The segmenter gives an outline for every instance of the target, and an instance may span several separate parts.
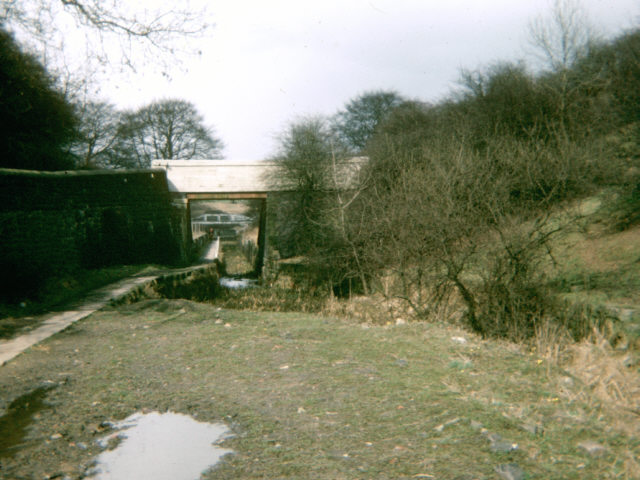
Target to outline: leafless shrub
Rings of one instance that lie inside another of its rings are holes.
[[[450,135],[431,136],[417,148],[413,140],[408,147],[402,143],[407,136],[387,136],[371,146],[370,183],[363,192],[356,208],[357,214],[367,219],[367,228],[361,232],[362,258],[369,269],[368,275],[379,278],[391,272],[395,280],[388,295],[404,300],[416,315],[426,317],[439,307],[447,304],[455,292],[466,306],[465,321],[470,328],[484,336],[500,336],[518,340],[533,337],[542,319],[554,318],[562,312],[547,287],[546,267],[554,262],[551,239],[575,222],[577,216],[551,216],[548,208],[586,188],[580,176],[586,164],[586,152],[577,148],[571,151],[506,137],[490,139],[479,149]]]

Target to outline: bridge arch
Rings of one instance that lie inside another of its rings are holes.
[[[182,235],[185,244],[190,244],[193,240],[191,226],[191,203],[195,201],[220,200],[259,200],[258,254],[256,267],[258,272],[262,271],[267,253],[266,212],[268,193],[275,191],[268,180],[277,170],[276,162],[264,161],[194,160],[153,160],[152,168],[165,170],[169,190],[175,206],[184,210]]]
[[[294,187],[281,184],[277,185],[272,179],[276,178],[279,166],[273,161],[196,160],[154,160],[151,168],[164,170],[174,205],[184,209],[183,241],[189,245],[193,240],[190,225],[190,203],[194,201],[211,200],[260,200],[260,219],[259,223],[257,268],[261,273],[267,254],[266,216],[268,195],[278,191],[294,190]],[[340,182],[339,188],[348,188],[354,181],[361,167],[368,159],[367,157],[355,157],[339,164],[336,176]]]

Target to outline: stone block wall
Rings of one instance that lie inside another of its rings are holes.
[[[182,234],[185,213],[172,206],[165,172],[160,170],[39,172],[0,169],[0,296],[9,298],[37,290],[43,281],[53,275],[78,268],[92,268],[110,265],[151,263],[175,264],[184,259],[188,247],[183,245]]]

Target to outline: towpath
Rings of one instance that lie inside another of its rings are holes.
[[[126,295],[137,288],[160,277],[176,274],[180,274],[208,267],[210,265],[197,265],[190,267],[172,270],[160,270],[127,278],[99,289],[91,293],[82,301],[61,312],[50,313],[43,315],[40,326],[29,332],[8,340],[0,340],[0,366],[5,364],[30,347],[63,330],[73,323],[86,317],[105,306],[110,302]]]

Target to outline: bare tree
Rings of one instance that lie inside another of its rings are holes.
[[[388,116],[390,112],[404,101],[400,95],[393,91],[373,91],[361,94],[347,103],[344,108],[337,113],[333,120],[333,128],[346,145],[356,153],[362,151],[380,123]]]
[[[546,17],[540,16],[533,20],[529,25],[530,43],[533,48],[534,55],[553,71],[558,72],[568,69],[577,61],[587,55],[596,38],[595,29],[589,21],[585,12],[581,7],[578,0],[554,0],[550,14]]]
[[[584,123],[584,119],[579,119],[580,102],[585,90],[595,90],[600,88],[597,74],[586,76],[578,74],[573,67],[588,56],[598,42],[596,31],[578,0],[554,0],[550,14],[546,17],[539,17],[530,23],[530,44],[533,48],[533,53],[550,73],[540,84],[546,91],[555,106],[554,116],[557,120],[554,126],[557,141],[565,142],[577,132],[583,134],[585,129],[580,128]]]
[[[0,6],[0,23],[6,28],[16,33],[21,41],[26,42],[46,57],[52,55],[55,50],[66,47],[65,38],[69,33],[76,42],[79,34],[83,35],[88,47],[87,53],[103,64],[121,64],[132,68],[141,55],[175,54],[183,43],[181,39],[205,33],[212,26],[207,21],[206,9],[192,9],[189,2],[181,2],[178,9],[173,3],[159,8],[150,6],[114,0],[4,0]]]
[[[222,158],[223,142],[215,136],[212,130],[204,124],[204,119],[192,103],[183,100],[168,99],[155,102],[136,111],[123,114],[119,123],[116,140],[113,145],[110,161],[112,166],[141,168],[148,167],[153,159]]]
[[[87,102],[79,108],[78,116],[80,120],[77,128],[78,132],[78,137],[71,146],[71,151],[76,157],[76,167],[88,169],[108,165],[110,152],[117,139],[120,118],[120,114],[113,105],[105,102]]]
[[[29,51],[36,54],[48,72],[56,79],[58,88],[77,105],[93,100],[100,91],[100,83],[115,72],[136,72],[143,68],[150,69],[167,77],[180,66],[184,58],[201,53],[198,45],[194,40],[202,37],[213,27],[203,2],[199,0],[184,0],[180,2],[108,0],[1,0],[0,5],[0,26],[14,34],[17,40]],[[194,1],[199,3],[199,7],[192,7]]]
[[[115,141],[108,152],[108,166],[114,168],[149,168],[151,159],[147,154],[148,148],[146,144],[145,132],[144,126],[137,115],[136,111],[127,111],[121,113],[119,122],[117,128]]]
[[[330,174],[332,153],[332,136],[325,119],[319,116],[300,119],[290,124],[280,138],[280,147],[275,159],[278,164],[277,176],[268,180],[278,185],[285,185],[295,191],[280,196],[278,212],[278,241],[280,252],[286,256],[308,254],[321,243],[326,232],[320,225],[326,209],[328,179]]]
[[[272,184],[290,190],[276,195],[274,243],[283,256],[304,256],[311,282],[333,288],[342,294],[351,293],[355,282],[362,291],[368,291],[368,282],[361,260],[359,247],[353,240],[361,238],[361,231],[365,224],[352,216],[356,202],[367,184],[363,167],[364,159],[352,159],[329,126],[325,118],[317,116],[300,119],[290,124],[280,139],[280,150],[274,160],[279,164],[274,176],[268,179]]]

